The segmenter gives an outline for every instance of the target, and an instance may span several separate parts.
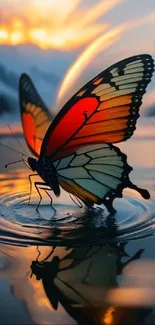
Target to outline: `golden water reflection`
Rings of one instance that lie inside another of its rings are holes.
[[[154,306],[155,304],[155,262],[151,260],[145,260],[138,263],[133,263],[126,268],[124,272],[124,277],[121,288],[113,289],[108,293],[108,298],[107,298],[110,303],[114,303],[118,305],[129,306]]]
[[[10,170],[7,174],[2,173],[0,176],[1,187],[0,188],[0,201],[3,202],[7,203],[10,205],[16,203],[24,203],[22,202],[28,203],[30,192],[30,185],[28,177],[32,172],[28,169],[12,169],[14,170]],[[55,203],[67,204],[68,203],[72,204],[72,202],[67,192],[63,191],[63,189],[61,189],[62,194],[60,198],[56,198],[52,191],[51,193]],[[34,183],[36,181],[42,181],[42,179],[38,176],[34,176],[33,179],[32,185],[31,202],[33,204],[37,204],[39,200],[38,192],[35,188]],[[47,204],[47,206],[50,202],[49,198],[46,194],[44,190],[40,190],[43,199],[42,200],[42,204]]]
[[[101,324],[105,325],[116,324],[137,324],[137,318],[139,322],[152,313],[152,308],[155,303],[154,288],[154,282],[155,278],[154,274],[155,262],[143,260],[144,249],[134,249],[135,252],[131,254],[128,249],[128,243],[123,244],[94,246],[72,247],[38,247],[34,246],[24,247],[12,247],[5,245],[0,245],[0,259],[3,263],[3,267],[0,270],[0,278],[8,277],[13,289],[13,295],[19,300],[25,302],[32,319],[37,324],[75,324],[75,320],[78,324]],[[148,278],[150,284],[142,282],[144,278]]]

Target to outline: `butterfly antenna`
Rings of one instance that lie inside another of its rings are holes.
[[[0,142],[0,146],[1,145],[11,150],[20,154],[24,156],[29,157],[28,155],[19,151],[8,146],[3,144],[3,143]]]
[[[13,132],[9,124],[8,123],[8,127],[14,138],[18,143],[24,150],[28,155],[28,153],[26,149],[20,141]]]
[[[6,168],[10,165],[15,164],[21,162],[23,162],[22,158],[21,160],[15,161],[12,162],[5,165],[5,169]]]

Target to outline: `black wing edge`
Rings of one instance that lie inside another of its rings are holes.
[[[22,106],[23,102],[28,103],[30,103],[40,107],[45,111],[49,118],[52,119],[53,117],[49,110],[47,106],[42,99],[32,81],[30,77],[25,73],[22,73],[19,80],[19,94],[20,110],[22,115]]]
[[[123,194],[122,193],[125,188],[129,188],[134,190],[138,192],[144,199],[148,199],[151,197],[150,196],[149,192],[145,189],[140,188],[131,182],[131,181],[129,177],[130,172],[134,169],[127,163],[127,155],[121,152],[121,150],[117,147],[111,144],[108,144],[112,150],[113,148],[117,153],[118,156],[121,156],[124,167],[123,173],[120,179],[121,183],[117,186],[115,190],[113,189],[110,190],[104,198],[99,200],[98,204],[104,204],[110,213],[111,214],[117,213],[113,206],[113,200],[116,198],[122,198]]]

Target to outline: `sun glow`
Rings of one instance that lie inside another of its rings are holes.
[[[2,26],[0,30],[0,40],[4,42],[8,39],[9,35],[8,31],[5,29],[6,28]]]
[[[7,12],[4,12],[2,7],[2,16],[6,17],[1,21],[5,21],[0,26],[0,44],[9,44],[14,45],[26,43],[36,44],[43,49],[47,49],[52,48],[62,50],[73,50],[85,45],[92,41],[102,33],[103,34],[108,26],[108,22],[107,24],[96,21],[116,5],[125,0],[98,0],[97,4],[90,7],[84,7],[83,5],[84,1],[80,0],[69,0],[64,4],[64,0],[50,1],[46,0],[46,4],[42,1],[32,0],[31,4],[28,8],[23,2],[21,7],[18,8],[18,12],[12,12],[7,9]]]
[[[22,29],[23,29],[23,25],[22,21],[16,18],[13,18],[9,26],[1,25],[0,26],[0,44],[7,44],[16,45],[20,43],[24,43],[26,39],[26,35],[24,33]]]

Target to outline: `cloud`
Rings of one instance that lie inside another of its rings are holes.
[[[153,89],[151,90],[145,94],[143,101],[143,105],[141,111],[143,115],[150,116],[155,116],[155,89]]]
[[[32,0],[28,5],[22,1],[16,1],[13,6],[9,0],[10,6],[3,4],[1,8],[0,40],[0,44],[9,44],[14,45],[26,43],[30,43],[38,45],[43,49],[53,48],[63,50],[72,50],[77,49],[87,44],[93,40],[106,30],[108,24],[98,22],[98,19],[104,15],[107,12],[120,3],[127,0],[98,0],[93,6],[85,7],[83,5],[84,1],[80,0],[67,0],[64,6],[64,0],[51,1],[46,0],[46,4],[41,0]]]
[[[6,69],[6,67],[2,64],[0,64],[0,80],[5,84],[7,84],[7,86],[11,87],[11,88],[16,90],[18,85],[18,75],[13,72],[10,71]]]
[[[12,96],[2,92],[0,92],[0,115],[6,113],[14,113],[16,108],[18,105],[18,103],[16,99]]]

